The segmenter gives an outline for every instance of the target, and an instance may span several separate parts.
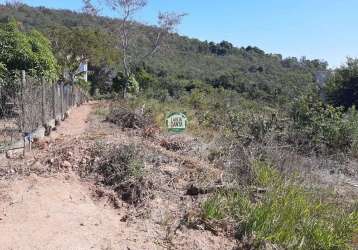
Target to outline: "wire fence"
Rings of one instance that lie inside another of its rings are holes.
[[[27,135],[32,133],[42,127],[46,129],[51,129],[55,123],[65,118],[67,111],[73,107],[81,104],[88,100],[86,93],[75,85],[69,83],[65,84],[61,82],[52,83],[44,80],[27,76],[23,70],[18,76],[9,81],[0,83],[0,152],[8,149],[12,145],[22,139]]]

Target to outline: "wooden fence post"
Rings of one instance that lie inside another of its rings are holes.
[[[20,128],[22,133],[25,133],[25,124],[26,120],[25,113],[24,96],[24,89],[26,85],[26,75],[24,70],[22,70],[21,73],[21,83],[20,100],[21,114],[21,118],[20,125],[21,123],[21,128]],[[24,147],[23,152],[23,156],[25,156],[26,152],[26,141],[25,136],[24,138],[23,136]],[[22,135],[24,136],[24,134]]]
[[[53,119],[56,119],[56,90],[57,84],[50,82],[52,89],[52,115]]]
[[[41,79],[42,98],[41,105],[41,117],[42,125],[45,126],[46,122],[46,114],[45,110],[46,104],[46,95],[45,82],[43,76]]]
[[[71,93],[72,99],[71,97],[72,101],[71,105],[74,107],[76,104],[75,88],[75,87],[76,86],[72,85]]]
[[[61,119],[63,119],[64,115],[64,88],[63,90],[64,86],[62,82],[60,84],[60,105],[61,115]]]
[[[21,88],[20,99],[21,105],[20,103],[21,109],[21,113],[22,117],[21,122],[21,131],[24,132],[25,128],[25,123],[26,119],[25,114],[24,95],[24,91],[26,84],[26,74],[24,70],[22,70],[21,73]]]
[[[69,107],[70,109],[73,105],[73,84],[70,85],[69,96]]]

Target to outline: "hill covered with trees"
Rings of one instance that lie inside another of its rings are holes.
[[[319,60],[312,60],[292,58],[284,58],[278,54],[269,54],[256,47],[238,48],[226,41],[219,43],[201,41],[173,33],[166,37],[165,45],[161,47],[156,55],[149,58],[136,69],[140,72],[153,75],[155,82],[139,82],[142,88],[154,87],[166,90],[164,94],[171,96],[175,95],[179,92],[192,89],[199,85],[206,84],[219,88],[234,90],[250,98],[257,98],[271,102],[285,102],[315,83],[317,71],[327,71],[327,63]],[[118,89],[113,86],[112,78],[119,77],[122,70],[120,62],[121,52],[118,45],[118,31],[120,24],[120,20],[106,17],[95,16],[66,10],[55,10],[42,7],[35,8],[25,5],[16,6],[2,5],[0,9],[0,22],[6,22],[13,17],[23,25],[24,30],[37,29],[47,36],[52,43],[58,59],[63,62],[64,56],[73,52],[77,53],[73,58],[87,53],[91,71],[96,72],[91,78],[93,91],[98,88],[102,93]],[[132,23],[133,37],[130,42],[130,48],[134,55],[148,49],[157,28],[136,23]],[[144,76],[139,76],[142,80]]]

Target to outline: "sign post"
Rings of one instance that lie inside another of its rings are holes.
[[[185,131],[188,123],[188,120],[185,113],[181,112],[168,112],[166,118],[166,125],[169,132],[180,133]]]

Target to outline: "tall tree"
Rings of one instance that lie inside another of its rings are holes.
[[[94,6],[96,5],[93,5],[91,0],[82,0],[83,2],[82,12],[88,15],[93,16],[97,16],[99,13],[99,9]]]
[[[51,39],[56,56],[62,68],[63,78],[72,82],[74,82],[76,77],[80,72],[78,71],[80,63],[89,63],[92,65],[101,65],[104,63],[108,65],[118,61],[118,54],[113,50],[114,43],[109,35],[103,31],[90,28],[74,28],[56,27],[52,28],[49,36]]]
[[[130,39],[133,37],[134,33],[132,28],[135,14],[147,5],[147,0],[106,0],[108,6],[117,13],[121,19],[121,23],[119,29],[120,46],[122,51],[122,61],[125,79],[125,84],[123,87],[123,97],[125,97],[129,86],[128,85],[131,80],[133,71],[137,65],[138,65],[146,59],[151,56],[159,49],[165,35],[173,31],[180,23],[185,14],[180,14],[173,12],[169,12],[159,13],[158,18],[158,27],[156,36],[152,36],[151,47],[149,50],[140,55],[136,55],[135,60],[129,49],[130,45]]]

